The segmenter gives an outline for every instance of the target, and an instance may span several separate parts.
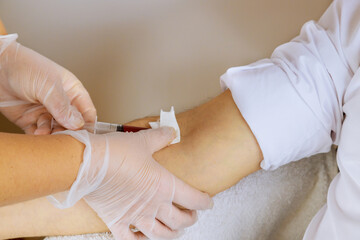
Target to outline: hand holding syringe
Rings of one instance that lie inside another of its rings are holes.
[[[96,120],[94,123],[85,123],[82,129],[84,129],[91,133],[97,134],[101,134],[115,132],[137,132],[141,130],[145,130],[149,128],[147,128],[137,127],[125,125],[108,123],[104,122],[100,122]],[[62,126],[58,123],[53,119],[52,118],[51,129],[53,129],[58,126]]]

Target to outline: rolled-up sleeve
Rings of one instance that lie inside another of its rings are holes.
[[[360,202],[360,70],[358,70],[350,83],[345,93],[343,109],[346,116],[343,124],[338,146],[337,161],[340,172],[331,183],[328,191],[327,202],[312,220],[305,233],[304,240],[317,240],[328,239],[326,240],[360,239],[360,207],[358,203]]]
[[[322,152],[328,151],[333,143],[338,144],[343,116],[343,99],[345,90],[359,65],[360,49],[360,1],[354,0],[339,1],[333,2],[318,22],[312,21],[308,22],[302,27],[300,35],[291,41],[276,48],[270,59],[265,59],[247,66],[229,68],[221,78],[221,85],[223,90],[230,88],[233,98],[256,138],[263,153],[264,158],[260,166],[266,170],[273,169],[290,162]]]
[[[237,105],[257,139],[265,157],[260,166],[265,169],[274,169],[289,162],[324,151],[327,151],[332,143],[338,144],[337,160],[340,172],[331,183],[327,198],[327,203],[315,216],[308,227],[304,237],[305,240],[342,239],[360,239],[360,208],[358,204],[360,200],[360,68],[360,0],[335,0],[330,6],[318,22],[311,21],[304,25],[299,36],[277,48],[270,59],[263,60],[248,66],[231,68],[220,78],[223,89],[229,88]]]

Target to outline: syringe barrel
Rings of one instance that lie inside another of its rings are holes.
[[[117,124],[115,124],[100,122],[96,121],[95,123],[85,123],[82,129],[84,129],[91,133],[98,134],[102,134],[106,133],[115,132],[117,131]],[[53,119],[52,118],[51,127],[53,129],[61,125],[58,123]]]
[[[102,134],[106,133],[115,132],[117,131],[117,124],[106,123],[102,122],[96,122],[95,129],[94,133],[97,134]],[[87,130],[89,131],[88,128]]]
[[[148,129],[149,128],[138,127],[123,125],[109,123],[103,122],[98,122],[97,119],[95,123],[85,123],[82,129],[86,130],[91,133],[98,134],[102,134],[114,132],[137,132],[139,131]],[[61,125],[57,123],[54,119],[52,119],[51,126],[52,130],[53,129]]]

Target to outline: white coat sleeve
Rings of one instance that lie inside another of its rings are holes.
[[[310,21],[303,26],[299,36],[275,49],[270,59],[265,59],[247,66],[230,68],[221,78],[221,85],[224,90],[230,88],[234,100],[257,140],[264,156],[261,166],[264,170],[275,169],[282,165],[322,152],[328,152],[333,143],[338,144],[343,116],[342,104],[345,91],[359,65],[360,59],[360,0],[335,0],[330,6],[318,22]]]
[[[360,208],[358,204],[360,200],[360,68],[360,0],[335,0],[317,23],[309,22],[303,26],[301,34],[290,42],[281,46],[275,50],[271,58],[248,66],[229,69],[221,78],[222,86],[231,90],[234,100],[250,126],[259,143],[265,157],[261,166],[265,169],[272,169],[288,162],[326,150],[334,143],[339,145],[337,159],[340,172],[331,183],[328,193],[327,203],[315,216],[308,227],[304,236],[304,240],[360,239]],[[344,113],[346,118],[342,123]]]
[[[305,233],[304,240],[320,240],[324,239],[329,240],[341,240],[345,239],[350,240],[360,239],[360,205],[358,204],[360,201],[360,70],[358,70],[349,85],[345,93],[343,109],[345,114],[345,119],[342,128],[337,155],[337,160],[340,172],[331,183],[329,189],[327,197],[327,203],[316,215],[312,220]]]

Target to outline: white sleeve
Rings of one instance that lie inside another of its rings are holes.
[[[230,68],[221,78],[222,89],[230,88],[235,102],[255,136],[263,153],[264,158],[260,165],[264,170],[273,169],[290,162],[322,152],[328,151],[333,143],[337,144],[339,138],[343,116],[342,104],[345,90],[359,65],[360,59],[360,0],[338,0],[333,2],[318,22],[310,21],[303,26],[299,36],[275,49],[270,59],[266,59],[247,66]]]
[[[344,104],[343,109],[346,116],[342,128],[337,155],[337,160],[340,172],[334,179],[330,185],[327,197],[327,203],[317,214],[312,220],[305,233],[304,240],[334,240],[332,239],[340,240],[347,239],[345,240],[360,239],[360,147],[360,70],[358,70],[347,88],[344,98]]]

